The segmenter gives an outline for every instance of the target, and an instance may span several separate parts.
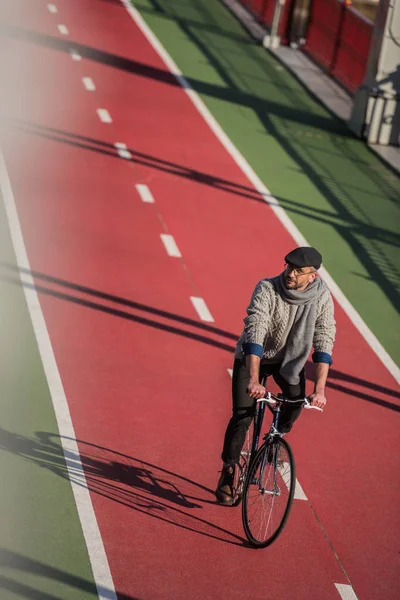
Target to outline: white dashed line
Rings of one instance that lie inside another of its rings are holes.
[[[154,203],[155,201],[148,186],[143,184],[138,184],[137,183],[136,188],[143,202],[148,203]]]
[[[47,7],[49,12],[53,14],[56,14],[58,11],[57,7],[53,4],[48,4]]]
[[[164,245],[168,255],[172,257],[178,257],[178,258],[182,256],[172,235],[166,234],[160,234],[161,239]]]
[[[227,370],[230,377],[232,378],[233,376],[233,369],[229,368]]]
[[[201,320],[203,321],[210,322],[214,322],[214,320],[203,298],[197,297],[190,297],[190,299]]]
[[[358,600],[356,595],[351,585],[345,584],[335,584],[335,586],[342,600]]]
[[[108,110],[100,108],[96,111],[101,121],[105,123],[112,123],[112,119],[108,111]]]
[[[120,157],[129,160],[133,159],[132,158],[132,156],[130,152],[127,148],[126,144],[118,142],[114,144],[114,145],[117,150]]]
[[[81,56],[77,50],[73,48],[70,48],[69,50],[72,60],[76,61],[80,61],[82,57]]]
[[[58,24],[58,29],[60,33],[60,34],[64,35],[68,35],[69,33],[68,28],[64,25],[60,24],[59,26]]]
[[[95,85],[93,81],[90,77],[83,77],[82,80],[84,86],[87,91],[95,91],[96,89]]]

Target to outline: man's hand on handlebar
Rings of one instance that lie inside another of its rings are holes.
[[[264,397],[266,391],[264,386],[263,386],[257,381],[250,381],[247,387],[247,392],[250,397],[255,399],[259,399]]]
[[[312,393],[309,398],[311,405],[322,409],[325,407],[327,401],[325,396],[324,394],[319,392]]]

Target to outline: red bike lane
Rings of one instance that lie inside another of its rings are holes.
[[[306,414],[291,436],[298,464],[298,477],[310,501],[296,501],[285,533],[271,549],[257,553],[244,545],[239,511],[215,506],[212,493],[217,477],[221,440],[229,409],[231,352],[251,290],[258,279],[279,272],[284,254],[294,243],[209,128],[121,5],[104,1],[58,2],[57,19],[38,1],[34,7],[21,0],[16,4],[14,30],[3,42],[19,68],[29,52],[30,77],[9,81],[9,121],[2,129],[2,143],[31,264],[58,365],[70,407],[91,495],[117,590],[138,598],[213,598],[227,590],[233,599],[249,592],[257,599],[268,593],[287,598],[338,598],[334,583],[348,583],[322,531],[322,526],[347,572],[359,598],[395,597],[393,548],[396,542],[394,493],[397,391],[392,378],[338,305],[336,309],[338,334],[329,393],[329,407],[322,416]],[[204,324],[196,315],[189,296],[203,297],[216,323]],[[172,233],[184,259],[167,257],[159,235]],[[143,204],[134,185],[148,184],[156,204]],[[113,144],[123,141],[131,151],[133,161],[120,160]],[[95,110],[107,108],[114,122],[101,124]],[[95,93],[85,91],[81,79],[90,76],[96,83]],[[369,568],[371,538],[374,542],[375,572]],[[57,32],[59,22],[68,26],[69,39]],[[80,62],[71,59],[72,46],[82,55]],[[29,102],[18,104],[17,97],[29,92]],[[386,435],[375,440],[378,423]],[[17,15],[18,5],[26,12]]]

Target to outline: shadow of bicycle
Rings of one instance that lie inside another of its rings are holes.
[[[146,461],[113,450],[108,448],[81,440],[76,440],[79,448],[79,454],[72,439],[48,432],[37,432],[32,438],[15,434],[0,427],[0,448],[32,461],[43,468],[47,468],[58,476],[70,480],[73,486],[84,487],[92,493],[141,513],[183,529],[229,544],[240,545],[247,545],[242,538],[200,515],[206,506],[215,505],[214,492],[200,483]]]

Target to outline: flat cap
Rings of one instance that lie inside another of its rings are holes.
[[[315,269],[319,269],[321,265],[322,261],[322,256],[315,248],[311,247],[299,247],[289,252],[285,257],[285,261],[291,265],[300,268],[310,266],[314,267]]]

